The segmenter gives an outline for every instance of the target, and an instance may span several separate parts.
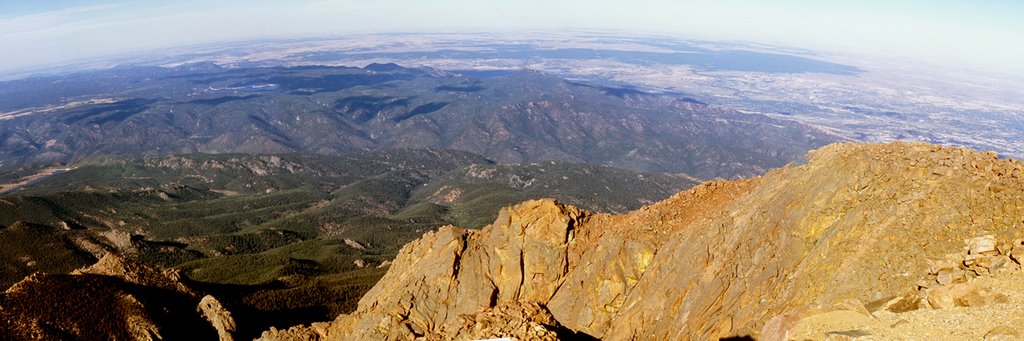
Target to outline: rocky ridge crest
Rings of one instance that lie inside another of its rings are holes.
[[[235,324],[229,313],[212,295],[201,298],[191,289],[182,283],[176,271],[161,272],[126,259],[109,252],[95,264],[64,275],[36,273],[17,283],[0,295],[0,333],[3,339],[28,340],[140,340],[207,339],[232,340]]]
[[[357,311],[330,322],[263,333],[265,339],[434,339],[451,330],[464,330],[471,317],[507,306],[535,306],[555,318],[539,325],[605,339],[709,339],[734,336],[758,337],[768,319],[807,307],[853,300],[872,302],[905,294],[920,279],[929,277],[929,260],[940,259],[967,238],[991,234],[998,240],[1021,239],[1024,208],[1024,163],[962,148],[913,143],[885,144],[835,144],[809,153],[806,163],[791,164],[750,180],[708,182],[661,202],[621,216],[595,215],[549,200],[531,201],[504,210],[495,223],[476,232],[447,226],[405,246],[385,277],[361,300]],[[505,331],[503,336],[529,337]]]

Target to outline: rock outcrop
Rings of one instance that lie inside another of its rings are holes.
[[[835,144],[810,152],[805,163],[789,165],[750,180],[710,182],[623,216],[595,215],[549,200],[531,201],[503,210],[496,222],[477,232],[446,226],[405,246],[385,276],[360,302],[357,310],[334,321],[264,333],[264,339],[347,339],[374,340],[468,338],[479,336],[449,332],[455,330],[503,330],[498,324],[525,325],[513,314],[492,314],[506,307],[537,307],[537,314],[550,313],[553,322],[541,316],[534,327],[554,331],[575,332],[602,339],[710,339],[735,336],[761,337],[762,330],[785,329],[785,319],[772,318],[817,306],[832,306],[839,302],[872,302],[902,295],[921,278],[931,278],[930,264],[972,237],[990,235],[995,240],[1021,239],[1024,211],[1024,163],[962,148],[896,142],[891,144]],[[998,245],[980,241],[975,251],[990,262],[967,270],[991,267],[995,255],[1004,256]],[[857,303],[847,303],[845,311],[858,314]],[[478,316],[488,316],[479,328],[473,325]],[[1014,258],[1012,246],[1005,255]]]
[[[460,316],[477,314],[504,303],[544,303],[551,299],[567,272],[569,265],[569,244],[575,240],[575,228],[587,218],[580,209],[563,206],[549,200],[527,202],[501,212],[494,225],[481,231],[471,231],[449,227],[443,227],[404,247],[394,262],[418,271],[390,271],[364,297],[360,304],[360,311],[327,325],[313,325],[326,338],[376,339],[406,339],[439,332],[442,327],[454,330],[461,329]],[[377,319],[376,314],[385,311],[394,318]],[[363,307],[374,307],[362,313]]]
[[[210,295],[206,295],[201,300],[198,306],[198,310],[211,324],[217,331],[220,341],[231,341],[234,339],[232,335],[236,330],[236,324],[229,311],[214,297]]]
[[[160,340],[188,339],[193,340],[230,340],[234,325],[229,313],[212,297],[200,299],[195,292],[180,282],[176,272],[170,271],[161,272],[125,259],[114,254],[107,254],[94,265],[63,275],[36,273],[19,282],[0,295],[0,338],[19,340]]]
[[[829,306],[803,307],[769,319],[760,335],[762,340],[789,340],[828,339],[841,334],[845,340],[897,340],[926,339],[975,340],[987,339],[1019,340],[1019,335],[1012,326],[1024,326],[1024,272],[1019,262],[1007,260],[1005,254],[1024,248],[1020,240],[999,243],[991,234],[966,240],[963,252],[947,254],[943,259],[932,260],[926,276],[915,283],[904,296],[888,298],[865,304],[857,299]]]

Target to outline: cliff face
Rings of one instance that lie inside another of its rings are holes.
[[[461,316],[474,314],[502,303],[545,303],[551,299],[569,268],[569,245],[575,241],[575,229],[587,218],[581,210],[560,205],[552,201],[532,201],[521,204],[510,210],[503,210],[493,225],[481,231],[474,231],[445,227],[407,245],[394,260],[396,264],[361,301],[357,312],[330,325],[317,325],[318,333],[329,338],[364,339],[407,339],[417,335],[438,334],[442,328],[457,329]]]
[[[962,246],[965,239],[990,233],[1000,240],[1020,239],[1024,204],[1024,163],[998,159],[995,154],[922,144],[833,144],[809,154],[806,163],[787,166],[751,180],[707,183],[640,210],[621,216],[595,215],[551,201],[531,201],[504,210],[495,223],[477,232],[446,226],[404,247],[384,279],[360,301],[357,311],[331,322],[264,333],[266,339],[312,338],[343,339],[463,339],[503,335],[524,338],[565,335],[576,332],[603,339],[709,339],[732,336],[759,336],[762,326],[774,316],[806,307],[852,299],[869,302],[904,294],[919,279],[928,276],[928,262]],[[502,321],[522,327],[499,332]],[[526,321],[521,315],[538,316]]]

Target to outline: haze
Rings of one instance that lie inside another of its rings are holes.
[[[493,32],[573,28],[666,33],[684,37],[749,41],[938,64],[1005,73],[1024,74],[1018,62],[1024,54],[1024,21],[1018,20],[1024,12],[1024,3],[1013,1],[773,1],[770,5],[760,1],[648,1],[643,3],[615,1],[445,1],[386,0],[382,1],[225,1],[214,4],[198,1],[159,2],[155,1],[110,1],[0,2],[0,66],[2,71],[158,48],[220,41],[380,32]]]

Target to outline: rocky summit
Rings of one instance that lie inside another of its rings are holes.
[[[263,332],[264,340],[370,340],[515,338],[520,339],[593,338],[613,340],[642,339],[682,340],[751,337],[756,339],[914,337],[928,338],[925,334],[882,334],[883,328],[905,328],[966,309],[1018,310],[1024,300],[987,281],[1018,279],[1024,207],[1024,163],[963,148],[913,143],[832,145],[810,152],[804,162],[794,163],[749,180],[707,182],[661,202],[624,215],[594,214],[550,200],[529,201],[503,210],[494,223],[478,231],[445,226],[405,246],[380,282],[361,299],[357,310],[332,321]],[[1018,333],[1009,317],[995,314],[976,331],[961,335],[965,338],[1012,337]],[[897,322],[877,328],[835,325],[822,327],[814,321],[847,315],[864,317],[862,326],[889,318]]]

